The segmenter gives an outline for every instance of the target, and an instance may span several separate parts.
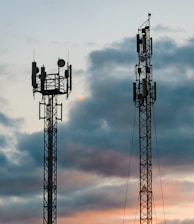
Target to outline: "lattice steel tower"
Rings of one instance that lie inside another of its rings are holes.
[[[152,139],[151,124],[152,106],[156,100],[156,82],[152,83],[152,66],[151,62],[152,52],[152,39],[150,36],[150,18],[151,14],[148,14],[148,19],[143,25],[139,27],[137,37],[137,43],[138,63],[135,67],[136,78],[136,82],[133,83],[133,99],[136,105],[139,109],[139,164],[140,186],[139,194],[140,196],[140,224],[152,224]]]
[[[67,63],[67,69],[62,68],[65,66],[65,61],[62,59],[58,59],[57,66],[58,64],[58,72],[53,74],[47,74],[44,66],[42,66],[39,74],[39,69],[35,61],[32,62],[32,81],[33,93],[39,92],[42,96],[42,100],[39,104],[39,119],[44,119],[44,167],[43,190],[43,224],[57,224],[57,120],[62,120],[62,104],[57,104],[57,96],[64,94],[68,97],[70,92],[72,88],[72,66]],[[59,107],[60,114],[58,114],[58,109]]]

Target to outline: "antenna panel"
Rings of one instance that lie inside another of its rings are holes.
[[[138,54],[140,50],[140,45],[139,47],[140,43],[140,41],[139,34],[137,34],[136,38],[137,50]]]
[[[133,86],[133,100],[135,103],[136,97],[136,83],[134,81]]]
[[[33,88],[37,88],[38,87],[36,79],[37,74],[39,71],[38,67],[36,66],[36,62],[34,62],[36,61],[32,62],[32,78],[31,76],[32,80],[32,84]]]
[[[69,85],[70,83],[70,92],[72,89],[72,65],[70,65],[69,68],[70,74],[70,78],[69,83],[70,81]]]
[[[147,83],[146,79],[142,79],[142,96],[145,97],[147,96]]]

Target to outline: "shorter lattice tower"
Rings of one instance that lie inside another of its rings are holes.
[[[39,104],[39,119],[44,119],[44,167],[43,190],[43,224],[57,224],[57,120],[62,120],[62,104],[57,104],[57,96],[65,94],[68,98],[70,92],[72,88],[72,66],[67,63],[67,68],[64,70],[65,62],[63,59],[58,59],[57,66],[58,64],[58,69],[57,73],[47,74],[44,66],[42,66],[39,74],[39,69],[35,61],[32,62],[32,85],[34,94],[38,92],[42,95],[42,100]],[[60,113],[58,113],[58,108]]]

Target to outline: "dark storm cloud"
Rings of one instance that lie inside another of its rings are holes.
[[[131,121],[131,115],[134,111],[133,105],[130,105],[130,90],[128,80],[110,79],[109,75],[102,78],[95,78],[91,83],[91,96],[84,100],[76,103],[72,108],[70,114],[71,114],[69,122],[65,126],[61,126],[61,131],[59,128],[59,144],[61,149],[59,152],[62,165],[67,167],[71,166],[94,172],[103,173],[106,175],[118,175],[125,176],[127,172],[126,171],[128,164],[128,157],[124,154],[129,152],[131,137],[130,138],[131,129],[130,125]]]
[[[7,160],[7,159],[4,153],[2,152],[0,152],[0,163],[2,167],[6,166],[8,161]],[[2,148],[2,145],[1,146]]]
[[[58,134],[58,163],[59,169],[69,169],[82,170],[91,174],[95,173],[104,177],[116,176],[123,177],[127,176],[129,161],[129,157],[132,145],[133,127],[135,107],[132,101],[132,84],[135,79],[135,75],[129,71],[136,63],[135,46],[135,38],[127,39],[101,50],[92,52],[89,57],[90,61],[89,76],[89,86],[90,92],[89,96],[82,100],[75,103],[72,107],[69,114],[69,120],[65,123],[59,125]],[[154,109],[155,119],[157,123],[157,135],[162,165],[174,166],[178,166],[188,172],[187,168],[193,164],[192,160],[194,151],[193,149],[194,145],[193,140],[194,133],[193,128],[194,120],[193,116],[194,108],[193,92],[194,74],[192,71],[190,79],[181,72],[192,68],[194,53],[191,47],[193,40],[189,40],[184,46],[180,46],[170,39],[157,40],[154,46],[154,76],[157,81],[157,72],[162,71],[166,81],[161,81],[157,83],[158,88],[157,101]],[[0,169],[3,185],[0,185],[0,191],[2,196],[14,196],[19,195],[21,200],[26,197],[27,194],[34,195],[42,190],[42,175],[43,145],[43,133],[38,132],[30,134],[17,134],[18,140],[17,148],[19,163],[14,164],[7,160],[4,154],[0,155],[4,167]],[[67,198],[62,198],[59,203],[69,206],[68,214],[75,210],[75,206],[79,210],[98,209],[119,208],[121,204],[115,194],[119,188],[111,186],[100,189],[103,191],[97,191],[95,187],[76,194],[80,190],[75,188],[69,190],[70,195],[74,195],[71,199]],[[4,126],[17,127],[18,121],[9,118],[0,112],[0,123]],[[133,148],[133,157],[138,157],[138,133],[137,129],[138,121],[136,120],[135,138]],[[172,71],[172,76],[182,77],[181,82],[180,79],[176,83],[168,82],[169,74],[165,74],[167,67]],[[36,204],[40,202],[38,198],[36,202],[31,202],[36,212]],[[190,224],[190,221],[186,221],[179,224]],[[14,206],[21,206],[20,201]],[[2,139],[2,147],[5,143],[3,137]],[[156,154],[152,157],[155,161]],[[119,73],[117,67],[121,68]],[[27,207],[25,202],[23,205]]]
[[[18,142],[17,147],[20,152],[21,152],[25,159],[22,160],[23,166],[25,165],[25,166],[30,168],[35,166],[37,167],[41,167],[43,162],[44,147],[43,136],[44,138],[43,132],[35,132],[37,133],[27,134],[22,134],[18,136],[19,141]]]
[[[0,208],[0,222],[9,224],[14,223],[18,224],[24,222],[28,221],[34,223],[36,222],[33,217],[40,218],[41,214],[40,209],[42,205],[42,200],[36,194],[42,194],[42,188],[43,170],[37,166],[35,159],[35,154],[33,159],[31,158],[31,154],[27,152],[33,148],[28,147],[24,151],[20,150],[11,153],[11,159],[7,155],[8,153],[0,153],[0,164],[1,162],[0,171],[1,180],[0,183],[0,197],[1,203]],[[38,158],[42,159],[40,154]],[[22,141],[21,137],[18,141]],[[26,144],[28,142],[25,140]],[[17,135],[18,138],[18,132]]]
[[[106,149],[103,151],[98,151],[93,148],[89,149],[83,146],[79,145],[75,145],[74,144],[73,149],[71,145],[68,150],[64,150],[63,154],[59,152],[60,157],[60,161],[59,162],[61,166],[68,168],[74,167],[74,168],[83,170],[87,172],[92,172],[109,176],[115,175],[116,176],[125,176],[127,175],[129,159],[122,153],[117,153],[117,152]]]
[[[4,166],[5,167],[0,169],[0,175],[2,176],[1,180],[0,193],[1,200],[2,199],[6,201],[10,197],[18,197],[18,204],[19,202],[19,198],[27,198],[30,196],[36,195],[38,192],[42,192],[42,170],[40,170],[34,169],[34,173],[33,170],[18,170],[16,166],[14,170],[14,166],[13,164],[11,168]],[[7,165],[8,166],[12,164]]]
[[[17,197],[16,196],[15,201],[8,197],[4,198],[5,201],[4,202],[3,206],[1,206],[0,215],[0,223],[7,224],[14,224],[27,223],[25,222],[32,223],[40,223],[41,221],[42,216],[42,212],[40,208],[42,204],[42,200],[40,198],[38,199],[35,197],[29,197],[29,194],[28,197],[24,198]],[[30,210],[29,208],[30,206]]]
[[[135,109],[132,99],[132,78],[134,74],[128,73],[128,68],[135,64],[134,42],[134,38],[130,39],[126,39],[102,50],[91,52],[90,57],[89,79],[90,95],[83,100],[75,103],[71,109],[68,122],[59,126],[58,135],[58,143],[59,165],[63,167],[81,169],[107,175],[125,176],[131,147]],[[190,46],[191,40],[187,41],[187,45],[179,46],[171,39],[164,39],[156,42],[154,49],[154,57],[161,59],[163,66],[157,66],[155,61],[154,73],[157,81],[157,72],[166,66],[171,66],[173,76],[175,71],[179,76],[183,76],[182,82],[173,84],[170,82],[157,82],[157,100],[154,112],[157,125],[159,146],[162,163],[171,166],[179,164],[187,164],[192,163],[193,147],[194,145],[192,139],[194,132],[192,126],[193,120],[194,102],[193,97],[194,93],[192,84],[193,78],[187,79],[177,68],[180,64],[181,59],[185,62],[184,67],[188,69],[191,67],[194,53]],[[34,133],[34,134],[26,136],[19,142],[18,149],[26,153],[26,165],[35,165],[40,167],[42,163],[40,156],[43,152],[41,144],[41,133]],[[137,126],[138,122],[136,119],[136,124],[133,156],[138,156],[138,137]],[[123,67],[123,74],[118,73],[117,66]],[[168,80],[168,75],[164,72],[163,76]],[[153,159],[157,156],[155,152]],[[185,56],[185,54],[190,55],[190,57]],[[153,136],[155,135],[153,128]],[[167,56],[168,60],[164,58]]]
[[[20,134],[19,130],[22,123],[22,119],[13,119],[2,113],[0,113],[0,124],[3,131],[0,137],[0,165],[1,163],[0,170],[1,181],[0,188],[0,197],[7,196],[14,196],[25,195],[31,193],[33,194],[38,188],[37,185],[40,183],[38,179],[39,175],[35,174],[28,169],[31,158],[26,156],[26,151],[22,154],[21,147],[19,151],[10,149],[12,148],[16,138],[18,142],[25,139],[19,139]],[[37,170],[37,167],[32,166],[34,170]],[[17,128],[17,134],[15,132]],[[27,146],[30,147],[30,145]],[[37,138],[36,141],[37,143]]]
[[[194,43],[194,38],[187,39],[185,44],[180,45],[174,39],[162,37],[161,39],[153,41],[153,58],[152,63],[154,67],[154,71],[157,69],[176,68],[181,69],[181,71],[185,71],[189,68],[193,69],[194,59],[193,57],[194,53],[193,45]],[[106,72],[111,72],[119,66],[122,66],[129,69],[133,68],[137,62],[136,43],[135,37],[128,39],[124,39],[123,41],[115,43],[112,45],[104,49],[91,52],[89,56],[91,65],[90,66],[91,71],[94,74],[100,74],[105,67]]]
[[[118,184],[118,182],[122,180],[118,180],[117,184],[115,186],[116,181],[111,184],[111,179],[109,179],[109,185],[103,184],[107,181],[103,179],[101,179],[99,183],[95,182],[95,180],[93,186],[92,184],[93,182],[80,189],[80,188],[74,191],[75,192],[70,192],[64,197],[65,194],[61,195],[60,194],[59,207],[64,209],[60,209],[60,213],[68,215],[75,212],[75,213],[83,211],[96,211],[94,210],[101,211],[106,211],[110,209],[118,209],[122,207],[124,203],[126,188],[125,181]],[[132,194],[130,198],[130,202],[127,202],[128,207],[132,207],[135,202],[137,198],[137,194],[134,194],[136,187],[136,183],[134,184],[135,183],[131,184],[131,190],[130,188]],[[63,198],[63,200],[60,199]]]
[[[37,190],[40,191],[40,187],[42,184],[42,163],[40,169],[40,163],[43,159],[41,153],[37,152],[40,148],[40,147],[37,136],[35,139],[33,135],[38,136],[38,134],[33,134],[31,139],[29,142],[29,136],[21,133],[17,132],[16,138],[17,136],[18,145],[16,145],[16,150],[12,151],[4,151],[0,152],[0,164],[1,162],[0,171],[1,178],[0,191],[0,197],[7,196],[24,196],[31,194],[37,193]],[[7,143],[0,146],[2,149],[10,146],[8,141],[12,141],[11,137],[6,136],[2,139]]]
[[[128,39],[127,38],[120,42],[117,42],[106,48],[102,50],[92,51],[89,56],[91,65],[91,70],[94,74],[95,70],[99,75],[101,75],[99,71],[101,71],[104,67],[108,69],[110,71],[119,65],[120,66],[129,66],[129,64],[135,64],[136,55],[135,57],[136,45],[135,40],[134,38]]]
[[[61,207],[66,207],[65,212],[70,214],[72,211],[77,212],[88,210],[92,211],[93,210],[106,210],[110,208],[118,208],[123,205],[122,204],[122,198],[118,195],[121,195],[121,187],[110,186],[108,187],[103,187],[103,189],[99,189],[96,192],[96,188],[90,189],[86,189],[86,191],[74,192],[74,195],[71,195],[70,200],[66,199],[61,203]]]
[[[31,195],[32,195],[40,191],[41,191],[42,181],[42,170],[35,168],[31,170],[26,168],[25,166],[18,167],[13,164],[9,163],[7,163],[4,167],[0,169],[0,173],[2,176],[2,182],[0,188],[0,196],[15,196],[19,197],[21,196],[25,197]]]
[[[186,72],[187,68],[193,69],[194,59],[193,57],[194,53],[193,45],[194,43],[193,39],[189,39],[185,44],[181,45],[178,44],[175,40],[168,38],[163,38],[163,39],[156,41],[153,45],[154,54],[153,55],[153,64],[155,69],[165,69],[170,67],[171,68],[177,68],[177,69],[173,71],[176,71],[175,75],[180,72]]]
[[[6,136],[2,136],[4,135],[0,136],[0,147],[4,148],[7,144],[7,140]]]
[[[109,175],[123,175],[123,170],[118,169],[118,163],[122,164],[126,164],[124,159],[125,155],[129,155],[131,145],[130,144],[133,129],[134,107],[132,100],[132,84],[133,80],[130,79],[131,74],[119,77],[115,67],[122,65],[126,70],[130,56],[126,56],[126,50],[133,42],[133,38],[122,42],[112,49],[110,48],[91,53],[90,56],[91,61],[90,70],[91,75],[90,86],[91,95],[83,101],[77,103],[72,109],[70,119],[67,125],[63,127],[62,135],[68,136],[67,141],[63,141],[64,147],[64,166],[73,166]],[[192,164],[193,146],[193,136],[194,132],[192,126],[193,120],[194,102],[193,98],[194,92],[192,83],[193,81],[193,72],[191,78],[185,77],[182,73],[182,69],[178,72],[177,67],[182,67],[181,63],[184,64],[184,69],[191,68],[194,53],[188,40],[188,45],[178,46],[172,39],[166,40],[167,39],[156,42],[154,55],[160,58],[163,66],[157,66],[154,68],[156,80],[157,80],[157,71],[170,66],[172,70],[172,76],[176,73],[177,77],[182,77],[182,81],[175,83],[167,82],[169,74],[163,73],[164,78],[166,75],[166,81],[157,83],[158,89],[156,105],[154,111],[155,121],[153,119],[153,126],[156,120],[157,124],[159,146],[162,163],[171,166],[176,165]],[[109,159],[106,160],[106,164],[103,164],[104,159],[106,152],[109,152]],[[122,155],[119,161],[115,159],[118,155]],[[73,147],[73,150],[68,150],[66,155],[66,149]],[[135,149],[135,155],[137,156],[139,150]],[[123,64],[121,62],[122,56],[126,59],[122,60]],[[108,56],[113,53],[112,57]],[[185,54],[190,55],[188,58]],[[154,157],[157,156],[155,151]],[[153,127],[153,135],[155,135]],[[94,164],[102,164],[99,166]],[[103,150],[106,150],[105,154]]]
[[[188,163],[186,164],[192,163],[191,155],[193,155],[194,142],[193,141],[194,130],[192,124],[194,121],[193,113],[194,111],[194,101],[193,97],[194,93],[192,82],[186,81],[174,86],[174,87],[170,85],[158,84],[158,101],[156,106],[154,109],[154,115],[156,119],[158,132],[157,134],[160,141],[160,148],[161,154],[164,158],[168,158],[169,162],[173,164],[177,162],[181,164]],[[173,157],[176,158],[173,162]]]

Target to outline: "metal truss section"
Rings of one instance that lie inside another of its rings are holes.
[[[138,30],[137,39],[137,43],[138,63],[135,67],[136,80],[133,84],[133,99],[135,103],[139,110],[139,165],[140,187],[139,193],[140,195],[140,224],[152,224],[152,148],[151,125],[151,118],[152,106],[156,99],[156,83],[152,83],[152,67],[151,63],[152,51],[152,39],[150,36],[150,18],[151,14],[148,14],[148,19]]]

